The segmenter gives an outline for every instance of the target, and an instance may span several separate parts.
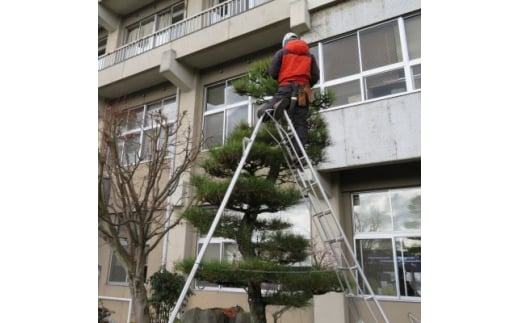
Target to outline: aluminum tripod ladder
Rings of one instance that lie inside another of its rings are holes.
[[[196,259],[191,271],[186,280],[184,287],[170,316],[168,323],[173,323],[177,315],[210,241],[218,224],[254,142],[264,119],[271,119],[275,125],[278,135],[270,134],[281,146],[290,170],[300,189],[302,196],[308,197],[311,207],[311,216],[322,242],[334,257],[336,263],[335,270],[344,293],[349,299],[349,308],[353,308],[355,318],[357,322],[389,322],[374,294],[363,272],[341,227],[315,171],[298,137],[292,135],[296,133],[286,110],[283,116],[289,126],[289,131],[285,130],[281,123],[273,118],[271,114],[267,113],[259,119],[250,138],[244,138],[244,152],[230,183],[200,251]],[[367,307],[366,313],[373,319],[369,321],[361,320],[362,314],[358,307],[359,297]],[[295,143],[299,146],[303,156],[292,162],[292,156],[296,156]],[[360,280],[367,290],[363,291],[360,285]],[[352,284],[356,286],[354,291]]]
[[[301,191],[303,197],[307,197],[309,201],[313,228],[324,247],[333,257],[335,261],[334,269],[337,275],[344,294],[347,298],[349,313],[356,323],[365,322],[389,322],[372,289],[360,265],[332,207],[326,193],[310,160],[301,142],[289,117],[287,111],[284,111],[284,117],[289,130],[286,130],[280,121],[273,120],[278,132],[277,136],[273,136],[283,148],[284,154],[290,170]],[[296,155],[296,144],[302,153],[300,157]]]

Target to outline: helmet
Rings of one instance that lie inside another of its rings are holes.
[[[282,47],[284,47],[287,43],[288,41],[293,40],[299,39],[299,38],[295,33],[291,32],[290,32],[284,35],[282,42]]]

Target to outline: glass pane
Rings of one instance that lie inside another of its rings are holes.
[[[417,230],[421,230],[421,192],[420,188],[413,188],[411,189],[404,189],[392,190],[390,193],[392,211],[394,219],[394,231]]]
[[[315,45],[309,48],[310,55],[311,53],[315,58],[315,59],[319,60],[319,50],[317,45]]]
[[[216,109],[220,107],[225,104],[224,96],[225,84],[221,84],[216,86],[210,87],[207,88],[206,96],[206,111],[210,111]]]
[[[413,83],[413,88],[416,89],[421,89],[421,66],[420,64],[412,67]]]
[[[366,95],[367,99],[370,99],[393,94],[404,92],[406,91],[406,84],[403,69],[399,69],[371,76],[365,78],[365,87]]]
[[[157,125],[160,120],[160,113],[161,103],[159,102],[157,103],[150,104],[147,106],[147,110],[145,118],[145,127],[149,127],[155,125]]]
[[[238,249],[238,245],[236,243],[226,242],[228,243],[224,243],[224,259],[222,260],[233,263],[241,260],[243,258],[242,257]]]
[[[107,37],[104,37],[98,40],[98,56],[105,54],[106,50],[107,41]]]
[[[170,25],[172,17],[171,10],[169,10],[165,12],[159,14],[158,19],[158,30],[160,30]]]
[[[225,104],[229,104],[236,103],[242,101],[244,101],[248,99],[247,96],[241,96],[236,93],[233,86],[232,85],[228,85],[225,89],[225,93],[226,97],[225,100]],[[231,81],[229,81],[228,84],[231,84]]]
[[[223,140],[222,136],[223,132],[223,113],[219,113],[217,114],[209,115],[204,117],[204,134],[205,142],[204,147],[207,148],[214,145],[221,145]]]
[[[405,19],[405,29],[407,41],[408,50],[410,59],[421,58],[421,16],[415,16]]]
[[[182,20],[183,19],[184,11],[184,4],[183,2],[175,5],[174,4],[173,13],[172,24]]]
[[[151,19],[147,21],[143,21],[141,24],[140,33],[140,38],[143,38],[153,33],[154,29],[154,20],[152,17]]]
[[[153,130],[149,130],[144,132],[143,145],[141,153],[143,156],[144,160],[150,160],[151,158],[152,150],[151,152],[152,146],[151,147],[152,142]]]
[[[113,282],[126,283],[126,271],[117,258],[113,252],[112,254],[108,282]]]
[[[356,80],[336,85],[327,88],[332,91],[334,95],[335,99],[331,106],[334,107],[361,101],[361,96],[359,80]]]
[[[127,44],[137,40],[139,37],[139,25],[128,28],[127,37],[125,44]]]
[[[140,145],[140,133],[132,133],[124,135],[125,144],[124,142],[123,161],[123,163],[134,163],[138,161],[138,157]]]
[[[164,140],[164,132],[161,128],[157,127],[144,132],[143,145],[141,152],[144,160],[150,160],[152,156],[152,149],[157,149],[161,147],[161,144]],[[156,144],[156,147],[152,146]],[[159,138],[156,137],[159,136]]]
[[[324,79],[327,81],[346,76],[358,73],[360,72],[359,65],[359,57],[358,44],[356,35],[352,35],[324,44],[322,49],[323,53]]]
[[[220,243],[209,243],[206,250],[205,251],[203,258],[204,261],[219,260],[220,262]],[[198,251],[200,252],[201,247],[202,249],[202,244],[198,244]]]
[[[173,120],[176,118],[177,110],[176,98],[174,96],[173,98],[165,99],[163,102],[162,113],[166,116],[168,120]]]
[[[118,156],[119,154],[118,159],[121,161],[122,156],[124,147],[124,144],[125,140],[121,138],[119,138],[117,142],[117,146]]]
[[[129,131],[139,129],[142,127],[143,123],[144,112],[144,108],[142,107],[140,108],[134,109],[129,111],[128,113],[127,122],[125,129],[127,131]]]
[[[400,296],[421,296],[421,240],[418,236],[413,238],[396,238],[396,251],[398,268],[399,284]]]
[[[392,244],[390,239],[361,239],[356,241],[356,250],[357,258],[374,293],[380,295],[397,296],[397,289],[394,265]],[[367,295],[368,291],[363,283],[363,281],[360,277],[359,283],[363,288],[364,293]]]
[[[353,194],[353,205],[354,227],[354,233],[369,232],[375,232],[392,231],[392,226],[391,211],[390,204],[387,192],[375,192],[371,193]]]
[[[209,243],[206,249],[202,260],[205,261],[220,260],[220,248],[221,244],[219,243]],[[206,281],[197,280],[196,279],[195,284],[197,288],[212,287],[218,287],[218,284],[216,284],[210,283]],[[200,252],[200,248],[201,250],[203,244],[199,242],[198,247],[198,252]]]
[[[247,105],[246,105],[235,108],[226,111],[226,131],[225,133],[226,139],[229,135],[235,128],[237,126],[241,123],[248,123],[248,109]]]
[[[362,66],[364,71],[374,68],[402,61],[401,46],[397,21],[392,21],[360,32],[360,38],[362,58]]]

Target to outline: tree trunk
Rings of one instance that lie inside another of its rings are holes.
[[[134,316],[135,323],[150,323],[150,318],[149,307],[146,288],[145,287],[143,279],[140,277],[129,277],[130,282],[130,289],[133,302],[132,304]]]
[[[251,318],[251,323],[266,323],[265,304],[262,299],[261,292],[261,288],[260,283],[254,282],[249,282],[247,291],[248,295],[248,303],[250,308]]]

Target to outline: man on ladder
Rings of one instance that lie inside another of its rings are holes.
[[[295,33],[289,32],[283,37],[282,44],[282,48],[276,52],[272,59],[269,69],[269,74],[278,81],[279,88],[273,98],[261,108],[257,111],[259,119],[266,112],[272,114],[274,112],[275,119],[280,119],[283,114],[284,109],[289,109],[288,114],[294,126],[296,132],[302,144],[305,145],[308,133],[308,126],[309,106],[312,99],[312,93],[311,88],[319,79],[320,72],[315,57],[309,52],[309,48],[307,43],[299,38]],[[293,137],[293,144],[296,149],[297,156],[292,156],[293,162],[302,155],[299,147]]]

